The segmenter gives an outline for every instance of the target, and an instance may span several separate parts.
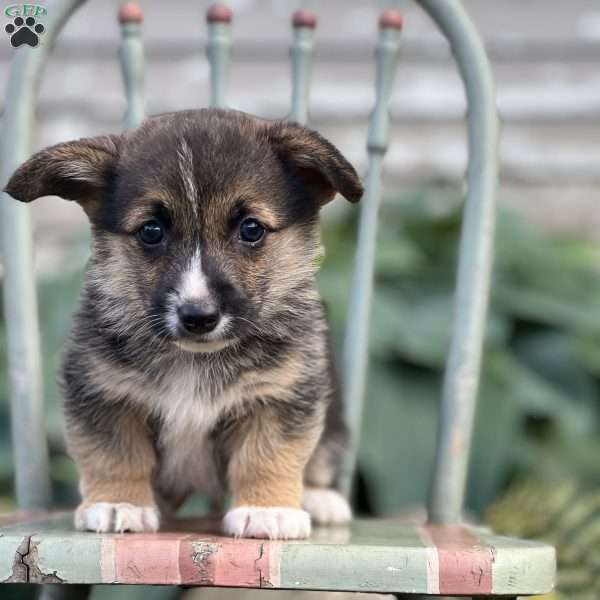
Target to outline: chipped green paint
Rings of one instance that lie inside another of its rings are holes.
[[[32,536],[32,543],[37,544],[37,566],[43,574],[54,574],[65,582],[90,583],[96,583],[102,580],[101,560],[102,550],[102,536],[94,534],[88,534],[75,532],[61,534],[37,535]]]

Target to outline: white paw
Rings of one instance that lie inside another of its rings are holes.
[[[307,488],[304,491],[302,504],[304,509],[309,513],[314,522],[322,525],[337,524],[341,524],[349,522],[352,517],[351,509],[347,501],[338,491],[331,489]]]
[[[226,533],[235,537],[245,537],[267,539],[304,539],[310,535],[311,527],[309,514],[303,510],[283,507],[271,507],[265,508],[261,507],[244,506],[228,510],[223,521],[223,528]]]
[[[154,532],[158,530],[160,522],[160,517],[157,509],[153,506],[137,506],[127,503],[118,503],[101,502],[92,504],[79,506],[75,514],[75,527],[80,530],[89,530],[99,532]]]

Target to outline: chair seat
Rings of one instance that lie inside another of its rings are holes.
[[[462,526],[425,526],[389,520],[356,520],[349,527],[316,528],[309,541],[270,541],[228,538],[218,534],[218,521],[205,519],[179,520],[165,526],[165,530],[155,534],[100,534],[73,531],[71,513],[17,514],[0,516],[0,580],[4,582],[138,584],[171,584],[197,586],[213,586],[418,594],[522,596],[552,591],[555,574],[555,554],[552,546],[493,535],[485,530]]]

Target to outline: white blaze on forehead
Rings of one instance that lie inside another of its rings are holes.
[[[198,196],[196,183],[194,175],[194,171],[193,154],[190,146],[183,138],[177,151],[178,161],[178,166],[182,180],[187,200],[190,202],[195,213],[197,212],[197,198]]]
[[[210,295],[207,278],[202,268],[201,252],[198,248],[192,257],[188,268],[183,275],[179,292],[179,296],[182,301],[190,301],[204,299],[208,299]]]

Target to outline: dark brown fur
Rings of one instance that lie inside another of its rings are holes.
[[[355,171],[331,144],[311,130],[287,122],[266,122],[234,111],[204,110],[168,114],[148,119],[137,131],[60,144],[37,153],[14,173],[5,190],[24,203],[52,193],[80,203],[89,217],[93,233],[92,254],[63,367],[64,402],[69,448],[81,471],[83,503],[78,514],[81,527],[93,528],[85,508],[97,502],[138,506],[177,505],[194,489],[201,488],[217,497],[229,488],[235,506],[300,508],[303,480],[313,488],[335,487],[344,435],[327,340],[327,328],[314,278],[319,245],[318,210],[338,192],[356,202],[363,192]],[[206,289],[228,320],[222,338],[197,343],[226,344],[211,352],[185,352],[174,326],[173,306],[194,260],[201,266]],[[241,242],[237,233],[240,221],[251,215],[268,228],[264,240],[254,247]],[[152,219],[159,221],[168,236],[160,248],[143,248],[136,234],[142,224]],[[115,507],[110,526],[102,522],[96,529],[152,529],[153,525],[130,520]]]

